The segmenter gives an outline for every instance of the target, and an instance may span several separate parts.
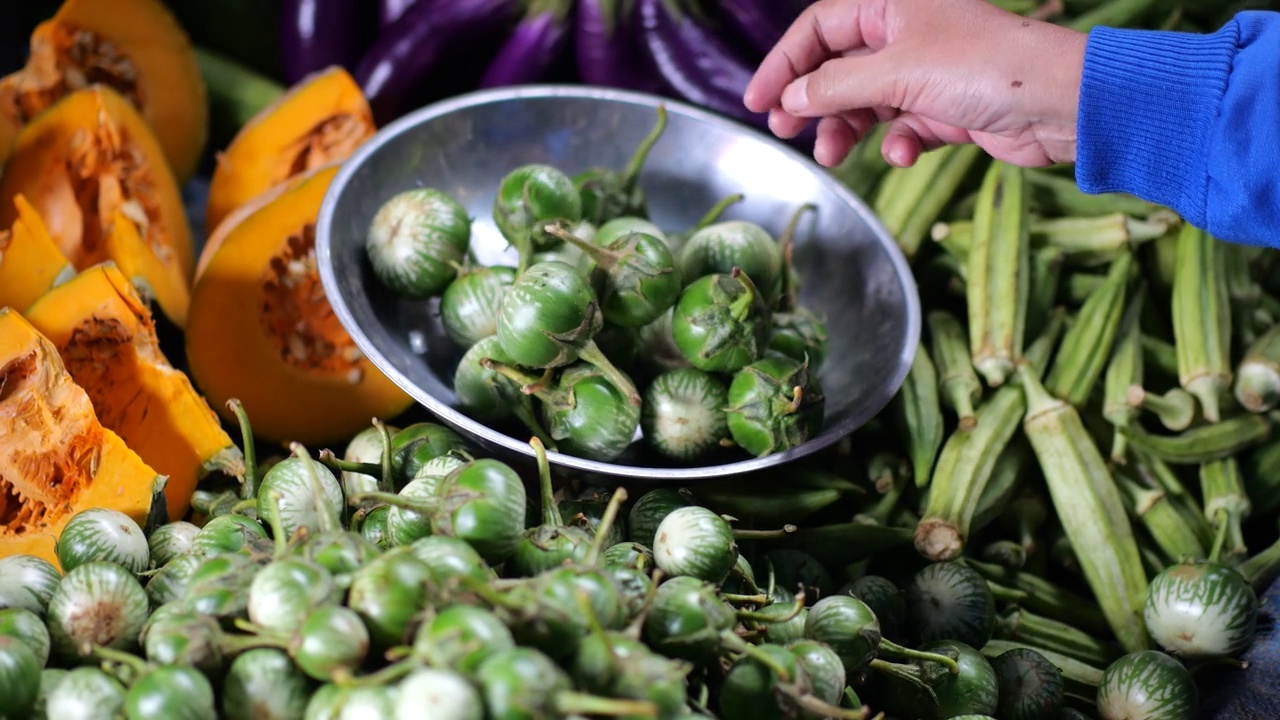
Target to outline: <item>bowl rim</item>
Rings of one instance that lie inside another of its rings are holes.
[[[332,252],[331,232],[339,198],[368,159],[403,134],[427,122],[464,109],[519,99],[565,98],[619,102],[655,109],[659,106],[737,135],[752,130],[756,139],[808,167],[826,187],[862,217],[888,255],[906,298],[906,340],[889,381],[875,390],[859,410],[838,423],[824,426],[820,433],[795,448],[765,456],[716,465],[693,467],[650,467],[602,462],[551,451],[545,453],[551,465],[584,473],[644,480],[656,483],[711,479],[753,472],[791,462],[826,449],[865,424],[885,408],[906,380],[920,341],[922,321],[918,285],[903,252],[866,202],[852,192],[826,169],[790,145],[741,122],[688,103],[652,94],[586,85],[540,84],[472,91],[420,107],[381,128],[342,163],[326,191],[317,219],[315,245],[318,269],[326,296],[341,325],[371,363],[443,424],[532,461],[536,456],[529,443],[494,429],[445,404],[404,375],[361,328],[340,289]]]

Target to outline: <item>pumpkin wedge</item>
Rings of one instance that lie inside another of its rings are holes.
[[[280,188],[250,202],[223,223],[212,252],[195,282],[185,338],[187,362],[194,382],[229,422],[233,416],[224,406],[229,398],[239,398],[253,423],[255,433],[271,441],[319,444],[344,440],[367,426],[371,417],[391,418],[408,408],[413,401],[364,357],[332,311],[321,285],[315,261],[314,227],[323,197],[338,169],[335,163],[295,177]]]
[[[207,141],[209,112],[206,87],[189,36],[160,0],[65,0],[54,17],[37,26],[31,36],[27,66],[0,80],[0,114],[21,125],[28,122],[72,92],[94,84],[107,85],[128,98],[140,111],[157,135],[165,157],[177,178],[184,181],[194,174]]]
[[[102,425],[118,434],[148,465],[169,478],[165,493],[170,518],[183,518],[197,483],[213,471],[241,477],[244,473],[244,458],[206,401],[197,393],[185,373],[172,367],[160,349],[151,312],[123,273],[110,262],[87,269],[42,297],[25,313],[30,323],[55,345],[71,378],[86,391]]]
[[[13,309],[0,309],[0,557],[29,553],[56,564],[55,541],[68,520],[78,511],[95,506],[121,511],[145,527],[158,475],[121,438],[99,422],[89,397],[66,370],[55,346]]]
[[[229,213],[258,195],[294,176],[332,162],[344,160],[376,131],[370,108],[360,88],[345,69],[335,66],[312,74],[299,81],[283,96],[243,126],[224,152],[219,153],[209,190],[205,222],[206,232],[211,234]]]
[[[37,299],[52,287],[74,276],[74,270],[50,237],[44,221],[20,193],[13,199],[17,216],[9,230],[0,231],[0,307],[11,307],[20,312],[24,311]]]
[[[0,181],[0,227],[11,225],[16,213],[13,197],[22,193],[44,220],[56,245],[78,271],[110,259],[132,272],[146,270],[145,284],[166,316],[179,328],[185,324],[194,256],[190,228],[174,176],[165,163],[153,133],[136,110],[120,95],[106,86],[95,86],[72,92],[23,129]],[[113,227],[121,213],[135,223],[143,242],[129,244],[127,238],[113,237]]]

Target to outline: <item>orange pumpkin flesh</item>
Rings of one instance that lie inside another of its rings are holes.
[[[116,92],[100,85],[71,93],[23,129],[0,181],[0,227],[11,225],[15,215],[13,197],[22,193],[43,218],[56,245],[78,271],[110,259],[133,272],[146,270],[146,283],[166,316],[178,327],[184,327],[189,299],[189,279],[194,263],[191,233],[176,182],[165,162],[154,135],[135,109]],[[118,212],[136,223],[143,243],[132,244],[136,256],[125,255],[120,248],[130,246],[126,238],[112,235]]]
[[[224,222],[236,224],[221,229],[221,239],[196,280],[185,338],[188,363],[195,383],[230,422],[232,415],[224,406],[229,398],[239,398],[253,422],[255,433],[273,441],[317,444],[344,440],[367,426],[371,417],[393,417],[408,408],[412,400],[363,357],[334,314],[324,294],[315,264],[314,226],[324,195],[338,168],[330,165],[294,178],[278,191],[259,198]]]
[[[118,510],[145,525],[158,475],[114,433],[100,424],[88,395],[68,374],[54,345],[13,309],[0,309],[0,557],[30,553],[56,564],[55,541],[70,517],[84,508],[100,507]]]
[[[344,160],[376,131],[370,108],[360,89],[348,72],[340,67],[332,67],[301,79],[282,97],[243,126],[224,152],[219,153],[209,189],[205,223],[207,232],[212,233],[229,213],[260,194],[292,177],[332,162]]]
[[[10,307],[23,312],[37,299],[49,289],[73,276],[74,270],[50,237],[44,222],[22,195],[16,195],[14,201],[17,216],[10,228],[0,232],[0,307]]]
[[[184,373],[172,367],[160,349],[151,313],[128,279],[111,262],[88,269],[49,292],[25,313],[29,322],[55,345],[72,379],[88,393],[102,425],[118,434],[149,466],[169,477],[165,492],[170,518],[184,517],[197,482],[214,470],[239,477],[244,473],[244,457],[223,429],[218,418]]]
[[[189,37],[164,4],[156,0],[65,0],[53,18],[40,24],[32,33],[27,66],[0,81],[0,112],[19,124],[27,123],[68,94],[92,84],[108,85],[125,96],[140,110],[157,135],[165,157],[177,178],[184,181],[194,174],[208,138],[208,94]]]

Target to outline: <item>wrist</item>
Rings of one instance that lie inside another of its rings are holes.
[[[1026,62],[1036,86],[1023,97],[1025,115],[1031,120],[1033,134],[1054,163],[1074,163],[1077,153],[1079,103],[1088,37],[1085,33],[1049,23],[1040,23],[1027,47]]]

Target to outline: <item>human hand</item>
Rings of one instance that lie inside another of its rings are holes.
[[[814,156],[821,165],[835,166],[880,122],[890,122],[881,150],[890,165],[911,166],[922,152],[945,144],[976,143],[997,159],[1028,167],[1075,161],[1077,111],[1086,38],[1084,33],[1010,13],[982,0],[820,0],[806,9],[762,62],[745,93],[744,102],[752,112],[770,112],[769,126],[778,137],[793,138],[814,118],[819,124]]]

